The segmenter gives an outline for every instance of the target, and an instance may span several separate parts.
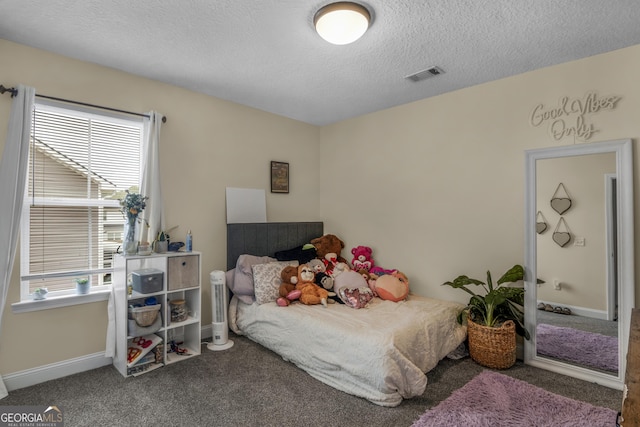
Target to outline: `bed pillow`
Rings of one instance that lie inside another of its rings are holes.
[[[253,266],[253,275],[255,295],[255,299],[258,304],[263,304],[276,301],[279,296],[279,288],[281,284],[281,273],[284,267],[291,265],[298,266],[298,261],[277,261],[264,264],[258,264]]]
[[[238,258],[231,285],[228,284],[229,288],[238,298],[241,301],[248,304],[252,304],[255,300],[253,273],[252,269],[253,265],[261,264],[276,261],[275,259],[267,256],[262,256],[262,257],[244,254],[238,257]]]
[[[234,282],[235,272],[235,268],[225,272],[225,283],[229,290],[233,290],[234,288]]]

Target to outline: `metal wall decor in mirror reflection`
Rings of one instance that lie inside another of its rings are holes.
[[[547,230],[548,226],[548,225],[544,216],[541,211],[538,211],[536,217],[536,230],[537,234],[542,234]]]
[[[551,202],[551,206],[558,214],[562,215],[570,209],[572,205],[572,201],[566,189],[561,182],[556,189],[552,197]],[[564,195],[558,193],[561,189]]]
[[[552,237],[555,243],[562,247],[566,246],[572,239],[572,235],[563,217],[561,217],[558,222],[555,229]],[[563,226],[565,231],[560,231]]]

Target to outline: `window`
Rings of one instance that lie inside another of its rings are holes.
[[[119,200],[127,190],[138,191],[140,178],[143,126],[142,119],[100,114],[94,110],[76,109],[60,103],[36,102],[32,125],[27,186],[23,208],[21,234],[21,300],[27,300],[37,287],[47,287],[50,296],[68,294],[75,290],[75,277],[89,277],[92,288],[111,285],[112,259],[122,241],[124,219],[120,211]]]

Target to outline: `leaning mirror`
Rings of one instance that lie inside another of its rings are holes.
[[[525,151],[525,178],[525,324],[532,338],[525,342],[524,363],[618,389],[623,388],[630,319],[634,298],[633,181],[631,140],[618,140]],[[560,187],[565,191],[560,196],[556,191]],[[541,219],[549,223],[542,227]]]

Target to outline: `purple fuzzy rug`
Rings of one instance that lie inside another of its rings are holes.
[[[536,331],[536,344],[538,354],[551,357],[610,372],[618,372],[618,337],[612,337],[596,333],[592,333],[566,327],[561,327],[545,324],[538,324]]]
[[[470,427],[523,426],[584,427],[615,426],[617,412],[611,409],[598,407],[554,394],[520,380],[492,371],[484,371],[435,407],[426,411],[411,427]]]

